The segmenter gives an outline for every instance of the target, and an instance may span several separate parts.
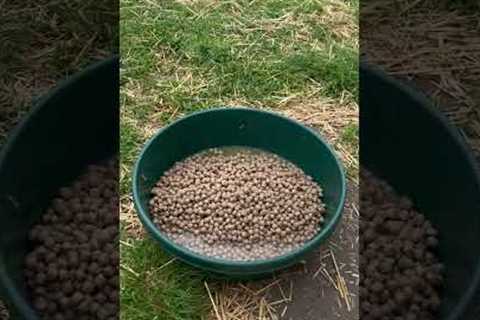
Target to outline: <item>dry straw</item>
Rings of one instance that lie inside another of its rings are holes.
[[[363,21],[361,34],[362,54],[367,60],[380,66],[397,78],[411,80],[440,106],[447,117],[461,129],[476,154],[480,156],[480,92],[477,85],[480,79],[480,20],[477,13],[465,12],[444,8],[436,1],[429,0],[417,1],[391,1],[375,0],[366,2],[361,10]]]

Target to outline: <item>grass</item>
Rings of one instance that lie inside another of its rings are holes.
[[[128,231],[122,235],[129,245],[122,247],[122,264],[141,276],[135,278],[126,268],[122,272],[122,319],[162,319],[188,320],[208,318],[214,314],[211,309],[203,307],[209,303],[202,280],[203,276],[195,270],[175,262],[162,270],[158,267],[169,262],[171,257],[165,254],[150,240],[144,238],[132,208],[130,194],[131,168],[142,144],[161,127],[183,115],[214,106],[240,105],[271,109],[285,114],[320,130],[345,158],[348,168],[356,166],[358,138],[357,122],[358,70],[358,0],[268,0],[256,1],[166,0],[159,2],[144,0],[125,0],[120,4],[121,24],[120,29],[122,62],[121,75],[122,82],[121,97],[122,104],[121,161],[122,222]],[[211,285],[213,297],[223,296],[216,288],[223,287],[214,281]]]
[[[358,148],[359,144],[359,128],[358,124],[354,123],[350,123],[349,125],[345,126],[345,127],[342,132],[341,137],[342,142],[352,148]]]
[[[170,256],[158,249],[158,246],[149,239],[135,240],[129,240],[121,243],[121,287],[120,291],[122,303],[121,319],[130,320],[173,320],[200,319],[200,316],[208,311],[209,302],[203,287],[203,278],[202,274],[176,261]]]
[[[196,1],[182,2],[169,0],[156,4],[146,1],[126,0],[121,3],[121,41],[124,119],[130,119],[150,123],[164,124],[172,119],[171,114],[179,115],[199,110],[212,105],[223,105],[238,102],[247,105],[259,105],[275,108],[285,97],[309,95],[330,97],[336,99],[347,96],[350,101],[357,101],[357,49],[355,41],[337,32],[335,23],[345,26],[352,23],[352,16],[347,16],[349,20],[340,15],[338,21],[327,21],[324,25],[317,22],[328,19],[332,20],[336,9],[351,15],[357,10],[350,2],[334,1],[234,1],[228,2]],[[127,129],[122,132],[122,141],[134,141],[136,133]],[[147,127],[142,130],[144,135],[150,136],[152,128]],[[332,8],[327,17],[322,16],[327,7]],[[130,164],[132,159],[127,155],[122,162]],[[138,146],[130,144],[127,148],[138,150]],[[130,150],[124,150],[125,155],[132,154]]]
[[[175,1],[165,1],[159,6],[143,5],[137,1],[127,0],[122,4],[122,55],[125,66],[124,76],[128,79],[141,77],[163,83],[181,84],[181,79],[151,79],[152,70],[172,73],[177,65],[188,66],[193,75],[210,78],[208,90],[201,90],[202,98],[213,98],[226,95],[235,95],[254,98],[270,96],[274,93],[283,93],[303,87],[310,77],[330,85],[332,79],[336,78],[336,73],[319,74],[315,72],[331,65],[330,60],[340,56],[349,64],[355,64],[357,59],[355,54],[342,55],[349,47],[326,28],[317,26],[315,19],[322,11],[321,1],[258,1],[251,5],[244,1],[222,3],[213,6],[204,1],[198,1],[193,5],[187,6]],[[354,90],[356,86],[347,87],[342,84],[333,86],[330,94],[336,96],[345,90]],[[349,67],[342,69],[350,81],[355,80],[355,75]],[[288,67],[293,63],[293,75],[283,68]],[[309,70],[312,65],[311,57],[316,58],[315,69]],[[174,58],[173,64],[165,64],[167,57]],[[141,37],[128,37],[129,34],[142,35]],[[163,96],[168,97],[171,92],[167,92]]]

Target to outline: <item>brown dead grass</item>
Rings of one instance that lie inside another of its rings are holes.
[[[137,215],[135,210],[133,201],[132,196],[128,195],[120,197],[120,220],[125,232],[131,237],[135,239],[140,239],[146,236],[146,231],[142,226]]]
[[[339,101],[323,98],[319,99],[302,101],[289,101],[282,109],[284,114],[289,117],[293,118],[310,127],[318,130],[322,137],[326,139],[329,144],[333,146],[345,166],[350,177],[354,182],[358,182],[357,174],[359,166],[358,153],[358,149],[347,146],[341,139],[342,132],[349,126],[353,125],[358,126],[358,106],[353,103],[348,103],[344,101]]]
[[[355,48],[358,48],[358,39],[359,27],[357,22],[353,17],[352,8],[343,1],[330,0],[325,2],[322,15],[318,19],[320,25],[325,25],[339,39],[353,44]]]
[[[262,281],[262,283],[235,283],[224,282],[220,283],[215,287],[210,288],[206,282],[205,285],[208,291],[212,306],[212,310],[210,318],[212,320],[276,320],[280,318],[279,310],[284,310],[293,299],[292,286],[289,282],[282,279],[274,279],[270,281]],[[267,298],[271,291],[276,291],[280,292],[282,297],[274,302]]]
[[[23,116],[33,105],[32,101],[45,93],[55,85],[58,81],[79,70],[89,63],[102,59],[117,51],[116,42],[114,38],[116,22],[118,18],[113,0],[97,1],[90,0],[82,1],[58,1],[54,3],[47,0],[34,1],[28,2],[16,0],[0,1],[0,148],[12,128],[20,121]]]

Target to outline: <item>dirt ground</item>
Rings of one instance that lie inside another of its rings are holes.
[[[337,228],[326,244],[321,246],[317,251],[305,259],[302,265],[279,276],[286,281],[292,283],[292,301],[279,308],[279,314],[283,315],[282,319],[295,320],[317,320],[326,319],[331,320],[335,319],[354,320],[359,319],[358,298],[358,283],[359,279],[358,266],[358,188],[350,186],[342,219]],[[343,297],[339,290],[341,279],[344,279],[347,289],[347,298]],[[277,290],[276,295],[272,293],[274,300],[282,297]]]
[[[359,320],[358,297],[358,284],[359,280],[358,267],[358,189],[354,182],[349,184],[348,192],[343,216],[335,231],[328,240],[315,251],[298,264],[278,273],[270,278],[247,282],[234,282],[210,281],[208,286],[217,286],[212,291],[212,314],[206,319],[219,320],[237,319],[288,320],[332,320],[336,319],[351,320]]]
[[[334,232],[325,244],[305,259],[304,263],[287,271],[279,277],[292,286],[292,301],[277,308],[282,319],[295,320],[331,320],[335,319],[354,320],[359,318],[358,299],[358,284],[359,280],[358,265],[358,221],[359,215],[358,178],[355,174],[358,169],[358,155],[355,151],[355,147],[347,144],[340,137],[341,133],[349,124],[358,123],[357,107],[341,107],[323,102],[318,104],[300,108],[293,106],[289,107],[285,113],[314,128],[335,147],[350,176],[347,183],[347,195],[342,219]],[[272,294],[272,301],[279,297],[278,292]]]

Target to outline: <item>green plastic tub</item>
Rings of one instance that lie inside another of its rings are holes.
[[[341,216],[344,204],[346,187],[343,169],[331,148],[322,139],[319,135],[299,123],[274,113],[244,108],[216,108],[187,116],[164,128],[146,144],[134,169],[133,192],[137,212],[145,228],[164,249],[187,263],[218,275],[245,278],[267,274],[292,264],[324,242],[333,231]],[[310,241],[302,247],[290,253],[273,259],[248,262],[237,262],[203,256],[193,252],[167,239],[151,220],[148,204],[152,187],[164,173],[168,169],[176,162],[204,149],[223,146],[245,146],[257,148],[277,154],[299,166],[324,188],[324,199],[327,209],[325,227]]]
[[[74,180],[85,169],[87,165],[110,157],[118,152],[119,130],[119,102],[118,95],[119,81],[118,72],[119,66],[117,58],[112,58],[91,67],[66,81],[41,101],[16,129],[2,151],[0,158],[0,294],[7,304],[11,313],[11,319],[23,319],[34,320],[38,318],[29,305],[29,298],[24,286],[23,265],[24,256],[30,247],[27,237],[30,228],[39,218],[59,188]]]
[[[360,74],[360,101],[361,105],[360,156],[361,164],[386,180],[401,193],[409,195],[418,207],[439,230],[440,240],[439,256],[446,267],[443,301],[438,320],[480,320],[480,296],[479,292],[480,274],[480,175],[471,155],[458,131],[449,125],[425,97],[412,88],[392,79],[377,69],[363,65]]]

